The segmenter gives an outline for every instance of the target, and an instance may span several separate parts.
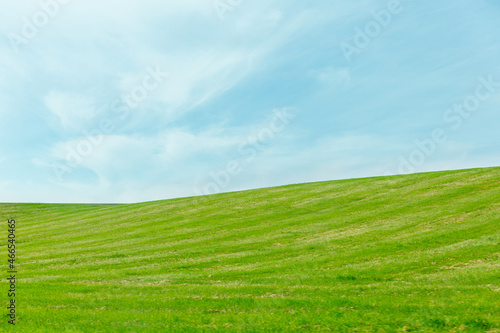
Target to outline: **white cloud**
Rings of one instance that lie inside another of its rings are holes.
[[[49,154],[54,160],[68,165],[67,161],[77,164],[75,168],[86,168],[98,175],[101,182],[107,183],[113,179],[126,180],[132,175],[139,178],[148,177],[180,165],[188,159],[197,157],[197,154],[216,155],[224,154],[242,141],[242,134],[222,135],[219,131],[215,130],[196,134],[182,129],[173,129],[167,132],[148,137],[139,136],[109,135],[100,137],[84,138],[59,143],[52,147]],[[187,167],[187,169],[199,169],[202,165]],[[46,167],[51,163],[43,162]],[[176,171],[181,174],[181,169]]]
[[[64,129],[71,130],[77,130],[85,128],[85,126],[93,122],[96,115],[96,111],[94,106],[95,102],[90,97],[78,94],[64,93],[55,91],[51,91],[44,99],[45,104],[51,113],[58,118],[60,123]]]
[[[351,80],[351,76],[349,68],[338,68],[328,67],[322,69],[314,70],[310,71],[310,75],[314,77],[323,83],[331,87],[335,87],[335,88],[343,86],[349,84]]]
[[[213,49],[201,54],[185,54],[177,56],[163,55],[161,60],[157,59],[151,61],[151,63],[158,63],[171,75],[160,88],[152,94],[152,98],[162,102],[167,106],[176,110],[176,116],[180,116],[185,112],[202,103],[222,93],[227,90],[243,78],[249,72],[248,59],[248,55],[243,51],[226,51]],[[156,58],[154,55],[150,58]]]

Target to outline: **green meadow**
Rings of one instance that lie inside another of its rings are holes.
[[[38,204],[0,204],[0,214],[4,227],[1,251],[4,259],[0,289],[3,307],[0,332],[343,332],[500,332],[500,167],[311,183],[199,197],[122,205]],[[16,218],[16,326],[8,324],[7,221]]]

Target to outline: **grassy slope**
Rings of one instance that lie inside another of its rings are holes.
[[[18,332],[101,332],[238,331],[388,331],[499,331],[499,318],[500,168],[469,170],[315,183],[216,195],[203,198],[189,198],[129,205],[102,206],[91,205],[1,204],[0,218],[16,217],[18,226]],[[7,303],[7,283],[2,279],[0,292]],[[4,315],[0,331],[8,330]],[[6,256],[7,250],[2,240],[2,250]]]

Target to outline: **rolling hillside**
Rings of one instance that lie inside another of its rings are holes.
[[[0,204],[0,216],[5,222],[3,256],[7,258],[7,219],[15,217],[17,248],[16,332],[306,332],[310,331],[381,332],[423,331],[428,332],[500,332],[500,260],[500,167],[314,183],[198,197],[124,205]],[[4,305],[8,304],[7,260],[0,288]],[[5,305],[0,331],[11,331]]]

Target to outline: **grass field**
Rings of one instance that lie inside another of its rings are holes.
[[[4,222],[3,258],[7,258],[7,219],[13,217],[17,222],[17,285],[16,289],[17,321],[15,328],[7,324],[7,259],[4,264],[0,290],[4,304],[0,331],[37,332],[304,332],[312,331],[359,332],[500,332],[500,260],[500,167],[314,183],[208,196],[126,205],[0,204],[0,215]]]

